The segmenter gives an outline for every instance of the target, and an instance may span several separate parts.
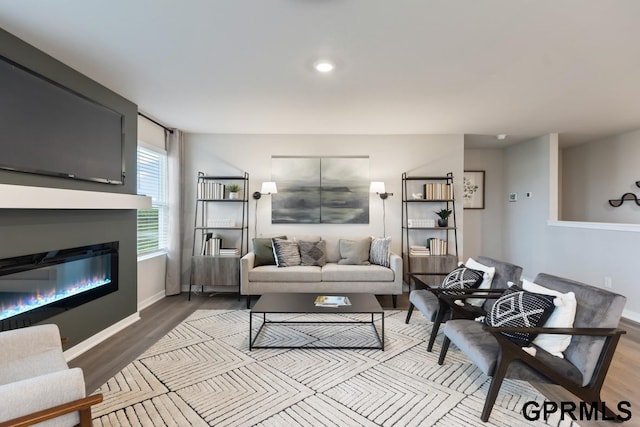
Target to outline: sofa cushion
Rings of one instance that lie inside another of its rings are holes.
[[[340,256],[341,258],[338,262],[338,264],[349,265],[369,265],[369,257],[371,241],[370,237],[362,239],[354,240],[341,239],[339,242]]]
[[[274,256],[278,267],[287,267],[300,265],[301,261],[299,249],[297,242],[275,238],[272,239]]]
[[[330,263],[322,267],[322,281],[327,282],[339,282],[352,281],[356,282],[377,281],[394,281],[394,273],[391,269],[377,265],[347,265]]]
[[[255,238],[252,240],[253,244],[253,251],[255,255],[254,266],[269,265],[276,265],[273,249],[272,242],[272,238]],[[286,236],[279,236],[276,238],[282,239],[286,239]]]
[[[389,256],[390,258],[390,251],[391,237],[386,237],[384,238],[372,238],[370,248],[370,252],[369,261],[373,264],[380,265],[386,267],[390,266]]]
[[[301,265],[306,266],[322,266],[326,264],[326,241],[321,240],[317,241],[307,241],[299,240],[298,244],[300,252],[301,261]]]
[[[280,268],[276,266],[261,266],[253,269],[248,272],[249,280],[252,282],[318,282],[322,281],[321,267],[315,266],[293,266],[285,268]]]
[[[498,327],[542,327],[555,308],[553,296],[538,294],[525,291],[514,285],[503,294],[495,303],[485,319],[485,323],[489,326]],[[502,332],[503,335],[518,345],[524,347],[529,346],[537,334],[532,333],[514,332]]]

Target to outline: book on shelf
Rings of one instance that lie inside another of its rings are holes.
[[[234,256],[239,255],[239,249],[237,248],[220,248],[219,253],[219,255],[224,256]]]
[[[430,255],[439,256],[448,254],[448,242],[443,239],[431,238],[427,240],[427,246],[430,252]]]
[[[425,183],[424,188],[425,200],[451,200],[453,194],[451,184],[441,183]]]
[[[331,307],[350,306],[351,304],[349,298],[345,296],[317,296],[314,303],[316,306],[323,307]]]
[[[412,245],[410,247],[410,255],[413,256],[429,256],[430,254],[430,250],[426,246]]]
[[[197,188],[197,198],[207,200],[219,200],[225,198],[225,185],[221,183],[217,182],[210,182],[199,182]]]
[[[218,255],[220,254],[220,251],[222,239],[218,236],[211,233],[204,233],[203,235],[202,250],[201,255],[205,256]]]

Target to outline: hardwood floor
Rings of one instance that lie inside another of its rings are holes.
[[[246,309],[245,298],[239,299],[237,295],[194,295],[189,302],[186,294],[165,298],[142,311],[139,321],[71,361],[69,366],[83,368],[88,393],[92,393],[110,378],[197,309]],[[640,325],[623,319],[620,327],[628,332],[621,339],[602,390],[602,398],[607,404],[615,409],[619,401],[627,401],[631,403],[632,420],[624,425],[640,425],[640,363],[638,362],[640,354]],[[574,396],[557,386],[539,385],[537,387],[549,400],[557,402],[569,400],[577,402]],[[611,422],[593,421],[587,422],[583,421],[578,423],[584,427],[593,427],[610,426]],[[391,296],[380,296],[379,300],[384,309],[392,309]],[[398,308],[405,310],[408,306],[408,293],[398,297]],[[414,316],[420,314],[415,311]]]

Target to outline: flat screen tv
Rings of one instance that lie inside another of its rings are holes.
[[[124,115],[75,92],[0,55],[0,169],[49,175],[115,184],[122,184],[124,180],[123,145]]]

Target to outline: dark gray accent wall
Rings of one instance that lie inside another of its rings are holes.
[[[42,323],[55,323],[60,327],[62,335],[69,338],[68,348],[75,345],[136,312],[137,304],[136,210],[22,210],[0,209],[0,258],[9,257],[116,240],[120,242],[119,275],[119,290],[115,292],[46,320]],[[125,184],[114,185],[0,170],[0,183],[22,185],[132,194],[136,191],[137,106],[119,95],[5,31],[0,28],[0,54],[124,115],[125,119],[124,157],[126,172]]]

